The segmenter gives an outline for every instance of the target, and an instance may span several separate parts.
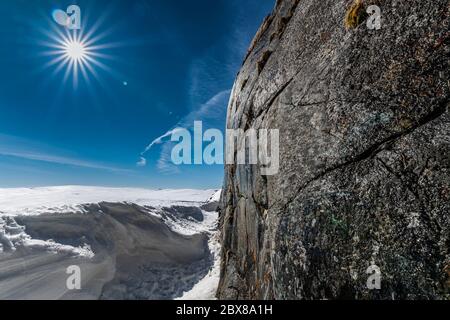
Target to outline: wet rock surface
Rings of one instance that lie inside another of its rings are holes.
[[[222,252],[221,279],[217,295],[223,299],[448,299],[450,268],[450,171],[449,56],[449,1],[390,0],[362,1],[355,7],[355,1],[278,0],[273,12],[264,22],[257,34],[236,80],[228,109],[227,127],[231,129],[280,129],[280,171],[274,176],[262,176],[258,165],[227,165],[221,204]],[[365,10],[373,3],[382,9],[382,29],[373,31],[367,28]],[[375,264],[381,272],[381,290],[367,289],[367,268]],[[354,16],[349,24],[349,9]]]

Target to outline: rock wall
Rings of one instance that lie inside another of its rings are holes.
[[[189,291],[208,274],[214,263],[214,257],[208,246],[208,235],[204,233],[188,236],[177,233],[169,225],[186,226],[186,221],[201,221],[197,214],[200,209],[193,207],[174,206],[163,208],[156,208],[129,203],[103,203],[82,205],[79,212],[65,209],[36,215],[0,216],[0,242],[4,250],[0,254],[0,300],[31,300],[35,299],[54,300],[122,300],[175,299]],[[81,290],[69,290],[66,284],[68,277],[67,268],[74,265],[80,267]]]
[[[221,279],[217,295],[222,299],[420,299],[448,299],[450,268],[450,204],[449,24],[449,2],[445,0],[422,1],[418,0],[278,0],[273,13],[266,19],[255,37],[235,84],[228,109],[227,127],[231,129],[280,129],[280,171],[274,176],[262,176],[259,165],[227,165],[221,206],[222,250]],[[373,4],[381,7],[381,30],[370,30],[366,24],[368,6]],[[367,289],[368,267],[375,265],[381,271],[381,290]]]

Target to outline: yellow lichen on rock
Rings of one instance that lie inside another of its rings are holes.
[[[360,24],[361,16],[361,10],[363,9],[363,5],[362,0],[355,0],[347,12],[344,23],[346,28],[347,29],[351,29],[355,28]]]

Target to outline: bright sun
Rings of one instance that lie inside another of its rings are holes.
[[[71,77],[73,81],[73,89],[78,88],[79,78],[83,79],[86,84],[91,84],[90,80],[91,76],[99,82],[101,82],[101,78],[100,71],[113,75],[117,74],[104,61],[113,61],[117,58],[107,53],[110,49],[121,45],[121,43],[112,43],[104,41],[111,33],[111,29],[106,29],[101,32],[98,31],[104,19],[100,18],[89,29],[84,26],[79,30],[74,30],[62,29],[51,21],[51,30],[43,29],[43,35],[47,38],[39,42],[45,48],[41,55],[50,56],[50,60],[42,66],[43,71],[50,67],[54,67],[53,75],[63,72],[63,84]]]
[[[64,47],[65,55],[73,61],[79,61],[85,59],[87,55],[87,51],[85,46],[82,42],[70,40],[64,43]]]

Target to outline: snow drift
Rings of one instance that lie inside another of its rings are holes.
[[[119,189],[83,187],[57,187],[29,189],[0,189],[0,299],[170,299],[179,298],[202,299],[212,298],[218,282],[218,246],[215,238],[217,213],[201,210],[216,191]],[[81,290],[70,290],[66,287],[67,267],[77,265],[81,270]]]

